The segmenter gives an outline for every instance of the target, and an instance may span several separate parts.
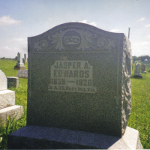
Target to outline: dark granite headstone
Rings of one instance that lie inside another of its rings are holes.
[[[8,76],[7,78],[7,82],[8,88],[13,87],[18,88],[19,82],[19,78],[17,77],[12,77]]]
[[[140,63],[136,63],[135,65],[135,69],[134,76],[136,78],[142,78],[141,71],[141,64]]]
[[[146,66],[147,65],[143,64],[141,66],[141,71],[142,73],[146,73]]]
[[[28,38],[28,93],[27,116],[27,124],[26,131],[31,130],[27,127],[33,125],[47,127],[51,130],[51,128],[60,128],[64,138],[65,134],[62,129],[82,132],[93,133],[94,135],[99,134],[111,135],[114,136],[121,137],[125,132],[131,108],[131,89],[130,85],[131,63],[132,56],[131,55],[130,43],[123,33],[111,33],[83,23],[67,23],[55,27],[40,35]],[[76,134],[72,134],[71,139],[73,139]],[[59,143],[63,142],[61,136]],[[55,134],[59,134],[56,130]],[[10,136],[14,137],[14,134]],[[45,134],[47,134],[44,129]]]
[[[27,57],[25,53],[24,55],[24,61],[26,64],[27,61]]]

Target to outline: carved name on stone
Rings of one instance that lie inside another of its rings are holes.
[[[93,86],[93,67],[87,62],[89,61],[76,60],[72,60],[74,61],[56,61],[54,65],[51,66],[51,76],[50,83],[48,89],[50,91],[60,91],[73,92],[90,93],[94,93],[97,91],[96,87]]]

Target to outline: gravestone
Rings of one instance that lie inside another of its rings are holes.
[[[28,70],[19,70],[17,74],[17,77],[22,78],[28,78]]]
[[[25,53],[24,56],[25,64],[27,61],[27,57]]]
[[[25,70],[25,67],[23,62],[21,53],[18,52],[17,57],[17,62],[15,67],[14,65],[14,69],[19,70]]]
[[[131,70],[131,52],[130,43],[123,33],[111,33],[86,24],[78,23],[67,23],[55,27],[40,35],[28,38],[28,75],[28,94],[27,117],[27,126],[9,135],[8,146],[10,148],[105,148],[140,148],[143,146],[137,146],[137,139],[139,138],[138,131],[128,127],[127,124],[131,109],[131,84],[130,80]],[[135,141],[131,144],[126,141]]]
[[[26,59],[22,58],[22,61],[25,65],[25,60]]]
[[[138,78],[142,78],[141,71],[140,73],[141,68],[141,64],[139,63],[137,63],[136,62],[135,67],[134,77]]]
[[[7,88],[7,79],[4,73],[0,70],[0,91],[8,89]]]
[[[11,117],[11,118],[15,117],[15,119],[19,119],[22,116],[23,112],[23,107],[19,105],[15,105],[15,92],[10,90],[7,90],[7,79],[4,73],[0,70],[0,126],[7,122],[7,117]]]
[[[142,73],[146,73],[146,66],[147,65],[143,64],[141,66],[141,71]]]
[[[12,77],[8,76],[7,78],[7,82],[8,88],[13,87],[18,88],[19,82],[19,78],[17,77]]]

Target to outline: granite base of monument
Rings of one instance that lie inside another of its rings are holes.
[[[23,106],[17,105],[12,105],[14,106],[5,107],[7,108],[0,109],[0,126],[4,124],[2,123],[6,123],[7,121],[7,117],[14,118],[15,118],[16,121],[17,119],[21,118],[22,114],[23,116],[24,111],[23,110]]]
[[[80,148],[89,149],[93,149],[91,148],[98,149],[141,149],[143,148],[140,142],[139,136],[139,132],[136,130],[127,126],[126,131],[122,138],[121,138],[114,136],[106,135],[102,134],[92,133],[80,131],[76,131],[65,129],[55,128],[36,126],[26,126],[16,131],[8,136],[8,148],[11,149],[63,149],[82,149]]]
[[[132,77],[137,78],[142,78],[142,75],[135,75]]]
[[[26,70],[25,66],[14,66],[14,69],[17,70]]]

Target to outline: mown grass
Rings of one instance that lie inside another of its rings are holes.
[[[143,78],[141,79],[136,79],[132,77],[131,80],[131,84],[132,96],[131,101],[132,99],[132,104],[131,115],[129,119],[128,126],[138,130],[140,134],[141,143],[142,143],[144,149],[150,149],[150,73],[145,73],[147,74],[142,74]],[[27,100],[27,79],[20,78],[19,81],[19,86],[16,90],[16,88],[11,88],[9,89],[15,91],[16,103],[18,105],[22,105],[24,108],[24,112],[25,112],[23,117],[17,121],[8,119],[8,123],[2,128],[1,126],[0,131],[0,141],[0,148],[3,149],[7,149],[7,135],[20,128],[26,125],[26,120]],[[16,61],[12,60],[0,60],[0,69],[4,72],[6,76],[16,76],[17,74],[17,70],[14,70],[14,66],[16,65]],[[147,69],[150,68],[150,62],[145,62]],[[134,72],[134,68],[132,74],[133,77]],[[28,67],[26,63],[26,65],[26,70]]]
[[[131,100],[132,102],[131,115],[129,119],[128,126],[132,127],[133,128],[138,130],[140,134],[141,143],[142,143],[144,149],[150,149],[150,73],[143,74],[143,73],[141,74],[143,78],[139,79],[133,77],[134,73],[134,69],[133,69],[131,81],[131,94],[132,92]],[[145,62],[146,66],[150,66],[150,64],[149,62]],[[148,67],[147,68],[148,70]]]

